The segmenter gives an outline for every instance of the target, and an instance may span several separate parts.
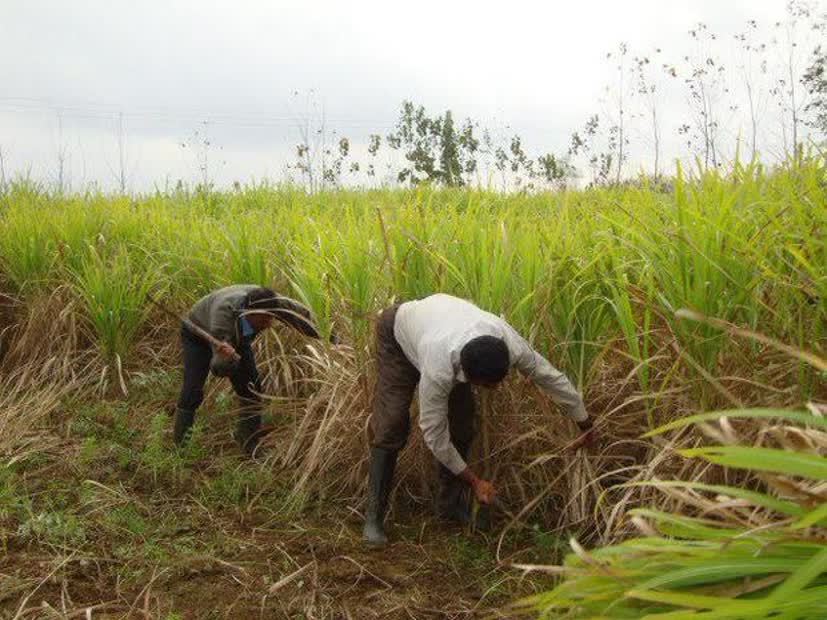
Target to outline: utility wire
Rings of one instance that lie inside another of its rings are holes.
[[[262,127],[279,127],[304,124],[312,121],[337,127],[389,129],[393,127],[385,121],[377,122],[363,119],[298,117],[294,116],[278,116],[174,110],[159,108],[134,107],[130,109],[108,104],[74,103],[56,102],[51,100],[19,97],[0,97],[0,110],[15,113],[59,113],[72,118],[110,120],[119,118],[167,121],[184,121],[255,128]]]

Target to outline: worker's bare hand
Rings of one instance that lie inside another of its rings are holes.
[[[581,433],[570,446],[571,451],[575,451],[583,447],[592,447],[595,443],[597,434],[590,419],[578,424],[579,429]]]
[[[496,489],[492,483],[486,480],[478,478],[474,481],[473,488],[476,497],[481,503],[486,504],[492,503],[497,493]]]
[[[587,431],[581,435],[582,443],[583,447],[592,447],[596,443],[597,435],[597,431],[593,428]]]
[[[228,342],[225,341],[220,343],[217,347],[217,352],[222,355],[238,361],[239,356],[234,347]]]

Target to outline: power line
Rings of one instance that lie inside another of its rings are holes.
[[[30,97],[8,97],[0,97],[0,110],[23,114],[60,114],[70,118],[91,120],[114,121],[121,117],[125,119],[214,125],[253,129],[258,128],[280,128],[289,127],[302,128],[310,123],[317,129],[322,125],[329,126],[331,130],[340,129],[383,131],[396,129],[394,124],[386,119],[329,118],[323,115],[281,116],[258,114],[228,113],[140,106],[125,107],[114,104],[83,101],[70,102]],[[503,123],[503,131],[526,131],[536,134],[559,133],[560,128],[521,123]]]
[[[168,120],[255,128],[260,127],[282,127],[286,125],[300,126],[309,122],[332,125],[345,128],[365,128],[388,129],[394,127],[383,120],[378,122],[365,119],[331,118],[321,116],[278,116],[196,111],[173,110],[166,108],[139,107],[126,108],[107,103],[71,102],[58,102],[53,100],[24,97],[0,97],[0,109],[14,113],[51,113],[62,114],[74,118],[105,120],[113,120],[119,117],[134,119]]]

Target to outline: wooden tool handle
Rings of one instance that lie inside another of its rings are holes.
[[[154,299],[151,295],[147,294],[147,297],[150,302],[165,313],[181,321],[187,330],[204,340],[214,347],[219,347],[225,343],[220,340],[187,318],[180,317]],[[234,361],[240,361],[240,355],[234,351],[232,357]]]

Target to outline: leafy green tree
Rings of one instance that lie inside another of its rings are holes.
[[[459,128],[455,125],[451,111],[447,111],[442,115],[430,117],[423,106],[415,106],[411,101],[404,101],[395,130],[387,136],[387,143],[392,149],[403,151],[407,164],[397,174],[398,181],[402,183],[409,182],[413,184],[428,182],[448,186],[462,186],[467,184],[469,176],[477,170],[477,152],[479,148],[479,141],[474,133],[478,125],[467,118]]]
[[[827,138],[827,48],[818,47],[814,50],[812,63],[805,72],[802,81],[810,95],[811,99],[806,108],[813,116],[812,124]]]

